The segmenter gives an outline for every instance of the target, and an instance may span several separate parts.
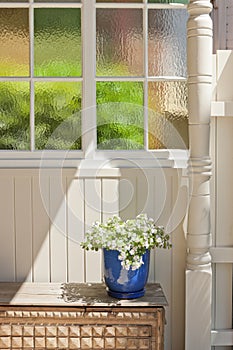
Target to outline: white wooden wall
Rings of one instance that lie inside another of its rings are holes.
[[[229,49],[233,49],[233,4],[232,0],[227,0],[226,3],[226,48]]]
[[[232,282],[233,246],[233,180],[233,159],[232,155],[233,143],[233,89],[232,85],[233,71],[233,51],[222,50],[217,52],[215,63],[216,70],[215,79],[215,86],[212,107],[212,158],[214,166],[213,170],[212,187],[212,222],[213,246],[211,250],[213,266],[213,302],[212,325],[212,341],[213,349],[220,350],[228,350],[229,346],[233,347],[232,313]]]
[[[227,49],[232,50],[233,48],[233,0],[213,0],[214,8],[212,15],[214,27],[213,26],[214,34],[214,51],[219,50],[225,50]]]
[[[149,282],[160,282],[164,290],[169,303],[166,313],[166,350],[184,350],[184,282],[185,260],[185,238],[183,228],[183,222],[187,201],[187,188],[181,170],[165,168],[147,169],[125,169],[120,169],[121,177],[117,169],[110,169],[99,171],[97,178],[94,170],[84,171],[80,174],[73,170],[49,169],[45,170],[27,169],[0,169],[0,191],[1,195],[0,206],[0,281],[65,282],[98,282],[102,281],[101,264],[101,253],[85,252],[79,247],[79,242],[83,239],[85,230],[94,220],[103,220],[114,213],[118,213],[120,204],[120,213],[123,218],[133,217],[140,212],[146,212],[153,217],[171,233],[173,247],[170,251],[160,250],[152,254]]]
[[[46,170],[14,169],[10,170],[2,169],[0,173],[0,191],[1,195],[0,206],[0,233],[1,237],[0,252],[0,281],[12,281],[53,282],[64,281],[92,282],[101,280],[101,264],[100,253],[92,254],[87,254],[80,248],[79,243],[84,237],[84,232],[93,221],[101,219],[118,212],[118,196],[117,191],[118,185],[117,172],[113,170],[107,175],[95,177],[94,171],[90,171],[86,174],[77,175],[75,171],[54,169]]]
[[[183,229],[184,221],[184,215],[186,211],[187,201],[187,185],[185,175],[183,178],[181,170],[173,169],[157,168],[159,169],[121,169],[122,176],[120,184],[120,202],[121,216],[124,218],[133,217],[141,212],[145,212],[156,220],[158,224],[165,226],[166,230],[171,236],[173,246],[171,250],[157,250],[152,253],[151,268],[149,280],[161,283],[168,300],[169,306],[166,310],[166,318],[167,324],[165,330],[165,349],[180,350],[184,349],[184,316],[185,312],[184,308],[185,300],[185,283],[184,278],[185,272],[186,250],[185,234]]]

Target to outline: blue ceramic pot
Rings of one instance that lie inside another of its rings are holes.
[[[118,259],[119,253],[117,250],[109,250],[103,249],[104,259],[104,278],[107,288],[108,294],[113,297],[121,299],[128,299],[137,298],[143,296],[145,292],[145,286],[148,278],[150,258],[150,250],[147,250],[143,256],[143,260],[144,264],[140,268],[136,270],[128,270],[124,269],[121,265],[121,261]]]

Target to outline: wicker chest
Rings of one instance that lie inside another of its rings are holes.
[[[100,284],[76,284],[72,283],[66,284],[33,284],[27,283],[22,285],[18,284],[0,283],[0,350],[5,349],[39,350],[50,349],[78,349],[82,350],[87,349],[91,350],[97,349],[164,350],[164,325],[166,300],[159,284],[148,284],[145,297],[134,300],[121,300],[113,299],[107,296],[104,285]]]

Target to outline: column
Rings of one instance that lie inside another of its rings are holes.
[[[211,305],[212,281],[211,258],[209,250],[211,244],[210,221],[210,187],[209,183],[211,174],[211,165],[209,144],[210,130],[210,116],[212,81],[212,22],[209,15],[211,11],[212,7],[210,0],[190,0],[188,7],[189,17],[187,28],[188,74],[188,93],[190,156],[188,169],[189,175],[190,203],[188,213],[187,254],[186,277],[186,322],[185,327],[186,338],[185,342],[186,350],[207,350],[211,348]]]

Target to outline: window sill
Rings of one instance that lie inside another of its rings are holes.
[[[99,151],[95,152],[94,157],[90,159],[88,158],[84,159],[84,154],[80,151],[38,151],[34,152],[14,151],[0,151],[0,168],[73,168],[86,170],[97,169],[126,168],[156,168],[160,167],[171,168],[187,168],[188,150],[157,150],[155,151]]]

